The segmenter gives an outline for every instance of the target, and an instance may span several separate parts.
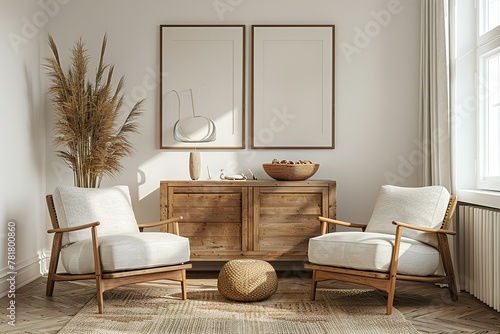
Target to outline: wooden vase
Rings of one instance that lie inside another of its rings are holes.
[[[192,180],[198,180],[200,176],[201,168],[201,160],[200,153],[198,152],[190,152],[189,159],[189,170],[190,176]]]

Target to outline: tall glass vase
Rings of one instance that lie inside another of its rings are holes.
[[[200,176],[201,168],[201,161],[200,152],[190,152],[189,159],[189,173],[192,180],[198,180]]]

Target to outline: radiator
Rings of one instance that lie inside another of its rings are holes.
[[[457,247],[458,251],[458,268],[459,282],[461,290],[468,292],[488,305],[499,311],[500,305],[500,211],[482,207],[460,204],[458,207],[458,218],[457,231],[458,243]]]

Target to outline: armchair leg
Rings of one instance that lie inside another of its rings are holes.
[[[454,277],[450,277],[450,281],[448,285],[449,290],[450,294],[450,297],[452,301],[457,301],[458,299],[458,295],[456,282]]]
[[[316,280],[316,270],[313,270],[312,280],[311,291],[310,296],[312,301],[314,301],[316,296],[317,281]]]
[[[51,278],[51,274],[49,273],[47,280],[46,292],[46,296],[49,297],[53,295],[54,288],[55,282],[56,281]]]
[[[103,284],[101,276],[97,275],[96,276],[96,289],[97,295],[96,295],[98,306],[98,312],[99,314],[103,314],[104,308],[104,300],[103,296],[104,290]]]
[[[387,294],[388,292],[387,309],[387,315],[390,315],[392,312],[393,305],[395,294],[396,281],[396,277],[394,276],[390,278],[389,283],[388,289]]]
[[[447,276],[448,284],[450,295],[452,301],[458,301],[458,295],[456,282],[452,259],[449,247],[449,243],[446,235],[438,235],[438,239],[439,243],[438,245],[440,252],[445,274]]]
[[[186,270],[182,269],[184,270],[181,270],[182,279],[181,282],[181,287],[182,299],[185,300],[187,299],[186,279]]]
[[[52,296],[54,289],[55,281],[52,276],[57,274],[57,267],[59,260],[60,253],[62,241],[62,235],[57,233],[54,237],[51,251],[51,255],[49,265],[47,283],[46,292],[46,296]]]
[[[388,296],[386,311],[387,315],[390,315],[392,312],[394,298],[395,294],[395,291],[389,291]]]

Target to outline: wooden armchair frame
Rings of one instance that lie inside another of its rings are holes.
[[[330,280],[334,280],[354,283],[371,286],[377,289],[388,293],[387,304],[387,315],[391,314],[395,292],[396,280],[402,280],[435,283],[447,283],[452,301],[458,300],[457,288],[450,250],[447,235],[456,235],[456,232],[449,229],[456,206],[457,202],[456,196],[452,195],[450,198],[447,209],[441,228],[439,229],[426,228],[415,226],[402,222],[393,221],[392,224],[396,225],[395,242],[392,254],[389,272],[385,273],[381,272],[351,269],[324,265],[319,265],[310,263],[305,264],[305,268],[313,271],[311,294],[311,299],[315,300],[317,284],[319,282]],[[445,275],[416,276],[404,275],[397,273],[399,249],[403,228],[407,228],[436,234],[438,242],[438,248],[442,262]],[[322,222],[321,229],[321,235],[326,234],[327,230],[328,224],[334,224],[348,227],[361,228],[364,232],[367,225],[361,224],[350,223],[323,217],[318,218]]]
[[[52,195],[47,195],[46,200],[53,228],[47,231],[49,233],[54,233],[47,281],[46,296],[52,296],[54,289],[55,281],[67,281],[76,280],[95,279],[96,283],[98,310],[101,315],[104,310],[103,292],[121,286],[131,284],[164,279],[181,282],[182,299],[187,299],[186,282],[186,270],[192,268],[191,263],[144,269],[115,272],[102,272],[101,263],[99,252],[99,241],[97,233],[97,226],[101,225],[98,221],[76,227],[60,228],[55,209]],[[83,274],[56,273],[61,250],[63,233],[80,230],[89,228],[91,234],[95,269],[95,273]],[[141,232],[146,228],[165,225],[169,225],[174,234],[179,235],[178,221],[183,220],[183,216],[152,223],[138,225]]]

